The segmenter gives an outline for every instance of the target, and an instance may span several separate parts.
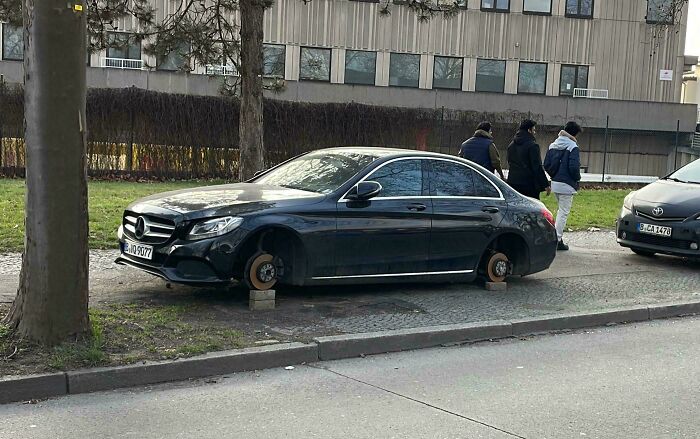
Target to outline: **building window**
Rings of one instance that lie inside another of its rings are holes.
[[[434,61],[433,88],[458,89],[459,91],[462,87],[463,59],[462,58],[435,56]]]
[[[476,86],[476,92],[495,92],[504,93],[505,78],[506,62],[501,60],[497,60],[477,59]]]
[[[529,94],[545,94],[546,90],[547,64],[543,63],[537,63],[521,62],[519,72],[518,93]]]
[[[15,26],[8,24],[2,24],[2,38],[3,43],[2,48],[2,59],[7,60],[11,60],[22,61],[23,59],[24,44],[23,35],[23,28],[20,26]]]
[[[180,43],[178,47],[172,50],[164,57],[158,59],[157,66],[157,70],[168,71],[186,71],[189,64],[188,55],[191,49],[190,43]]]
[[[350,84],[371,85],[375,85],[376,77],[376,52],[351,50],[347,50],[345,60],[345,83]]]
[[[411,87],[419,87],[420,67],[420,55],[412,54],[405,54],[391,53],[390,58],[389,84],[392,86]]]
[[[302,47],[300,55],[300,79],[302,80],[321,81],[330,82],[331,49],[312,48]]]
[[[509,12],[510,0],[481,0],[481,11],[498,12]]]
[[[575,88],[588,88],[588,78],[589,66],[562,65],[560,83],[560,96],[573,96]]]
[[[566,0],[566,10],[565,14],[567,17],[580,18],[592,18],[593,14],[593,4],[594,0]]]
[[[279,45],[265,44],[263,47],[263,75],[267,77],[284,78],[285,74],[286,45]]]
[[[671,24],[675,21],[675,17],[673,13],[673,8],[674,0],[648,0],[646,21],[650,23]]]
[[[140,41],[134,41],[132,34],[117,32],[110,32],[107,36],[107,41],[108,45],[107,50],[107,58],[121,59],[140,60],[141,58],[141,45]]]
[[[523,8],[523,12],[532,14],[551,15],[552,0],[524,0]]]

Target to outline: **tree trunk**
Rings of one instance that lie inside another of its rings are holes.
[[[239,181],[244,181],[252,178],[257,171],[265,169],[263,130],[263,85],[262,81],[263,65],[263,28],[264,6],[263,0],[240,0],[241,30],[241,64],[240,68],[241,82],[241,97],[239,131],[239,148],[240,153],[239,168]]]
[[[71,336],[88,332],[88,228],[85,153],[86,51],[86,4],[82,12],[74,9],[74,3],[63,0],[24,0],[24,35],[26,178],[25,245],[18,293],[6,320],[18,335],[46,345],[57,344]]]

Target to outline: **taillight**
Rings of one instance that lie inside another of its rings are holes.
[[[553,215],[548,209],[543,207],[541,210],[542,215],[546,218],[549,223],[554,226],[555,224],[554,216]]]

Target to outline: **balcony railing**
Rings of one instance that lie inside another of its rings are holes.
[[[230,65],[205,65],[205,75],[232,76],[236,75],[236,71],[234,66]]]
[[[576,98],[604,99],[608,99],[608,90],[596,89],[579,88],[575,88],[573,97]]]
[[[134,70],[142,70],[144,66],[143,60],[137,59],[108,58],[102,58],[101,66],[105,68],[131,69]]]

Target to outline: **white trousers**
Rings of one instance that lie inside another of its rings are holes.
[[[555,225],[557,236],[559,240],[562,240],[564,230],[566,227],[567,220],[571,210],[574,195],[570,195],[554,193],[554,194],[558,204],[558,208]]]

